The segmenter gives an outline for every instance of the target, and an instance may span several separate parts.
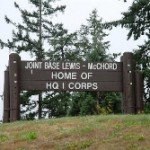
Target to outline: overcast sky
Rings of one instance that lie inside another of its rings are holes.
[[[59,21],[63,22],[65,27],[71,32],[72,32],[79,29],[81,24],[86,24],[86,20],[89,16],[89,15],[95,7],[98,11],[99,16],[103,18],[103,21],[109,21],[116,20],[121,18],[121,12],[128,10],[128,7],[132,4],[133,0],[128,0],[128,3],[124,3],[123,0],[60,0],[62,1],[58,3],[60,4],[65,4],[67,7],[64,14],[57,17],[59,17]],[[119,28],[114,28],[110,33],[109,37],[106,39],[110,41],[110,45],[109,53],[118,52],[132,51],[133,49],[137,47],[137,45],[142,43],[143,39],[138,40],[140,41],[133,41],[132,39],[128,41],[126,39],[127,31]],[[12,26],[5,23],[4,18],[5,15],[17,22],[17,21],[21,19],[20,17],[20,13],[14,8],[14,0],[3,0],[2,2],[1,0],[0,11],[0,39],[4,40],[5,42],[8,38],[12,38],[11,37]],[[3,73],[4,75],[4,70],[5,70],[8,63],[8,58],[11,51],[5,48],[6,49],[0,50],[0,57],[0,95],[4,94],[3,93],[4,79]],[[15,0],[24,8],[32,9],[28,4],[28,0]],[[0,121],[2,118],[3,106],[3,102],[0,98]],[[21,59],[24,60],[30,59],[29,55],[25,54],[21,54]]]

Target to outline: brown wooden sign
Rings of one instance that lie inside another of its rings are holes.
[[[95,63],[89,62],[51,62],[45,61],[41,62],[31,61],[24,61],[22,62],[21,63],[21,70],[20,72],[21,76],[20,80],[21,84],[21,90],[43,90],[64,91],[122,91],[122,62],[118,63],[114,62],[110,63],[106,62],[99,62]]]
[[[140,106],[142,99],[142,83],[143,81],[142,74],[136,71],[135,70],[135,65],[133,59],[133,53],[124,53],[121,62],[70,62],[66,61],[62,62],[62,61],[58,62],[44,61],[21,61],[19,55],[15,54],[11,54],[9,60],[9,66],[7,71],[5,71],[4,99],[4,122],[19,120],[20,114],[19,116],[20,110],[20,101],[19,99],[20,91],[25,90],[30,90],[53,91],[118,91],[123,93],[123,111],[126,113],[134,113],[138,111],[135,109],[141,110]],[[136,108],[136,103],[139,106]]]

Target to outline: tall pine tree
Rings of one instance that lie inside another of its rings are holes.
[[[0,40],[0,44],[1,48],[7,47],[8,48],[13,51],[18,53],[25,52],[30,52],[31,55],[34,56],[35,60],[42,60],[45,58],[46,54],[49,50],[48,46],[46,46],[57,30],[55,30],[55,24],[53,24],[52,20],[53,16],[57,14],[59,12],[63,12],[65,8],[65,6],[57,6],[53,7],[53,3],[57,1],[55,0],[29,0],[29,2],[33,9],[27,10],[20,8],[19,4],[15,2],[14,3],[14,7],[18,9],[20,13],[22,18],[22,22],[18,23],[10,19],[6,16],[5,17],[6,22],[13,25],[15,29],[13,30],[12,35],[12,39],[8,39],[7,42]],[[30,107],[27,107],[27,110],[32,111],[28,108],[35,108],[37,103],[31,102],[30,97],[31,95],[35,95],[38,93],[36,92],[29,92],[29,94],[27,93],[21,95],[21,96],[24,101],[22,102],[23,106],[26,106],[30,104]],[[41,118],[42,112],[41,100],[42,96],[40,91],[39,96],[39,118]],[[34,112],[30,112],[30,117],[31,115],[32,114],[37,114]]]
[[[109,47],[109,42],[105,41],[105,37],[107,37],[106,31],[103,25],[102,18],[99,18],[97,11],[98,10],[93,10],[88,19],[87,20],[87,25],[82,25],[79,31],[78,32],[78,44],[76,44],[76,47],[79,51],[79,55],[82,60],[87,61],[94,61],[98,62],[103,61],[114,61],[114,57],[111,55],[107,53],[107,51]],[[101,113],[99,109],[96,109],[100,107],[99,106],[103,107],[106,111],[106,113],[109,113],[114,112],[114,107],[115,106],[119,106],[116,111],[115,112],[120,112],[121,108],[121,104],[120,106],[117,103],[122,104],[121,103],[121,99],[119,94],[114,94],[103,92],[86,92],[84,93],[77,93],[73,95],[73,100],[69,111],[71,115],[79,115],[79,114],[83,115]],[[110,110],[112,111],[108,111],[105,108],[109,107],[109,106],[111,102]],[[81,107],[77,109],[78,104]],[[77,100],[75,100],[75,97],[77,97]],[[118,96],[120,101],[118,101]],[[109,96],[109,99],[106,98]]]
[[[47,55],[46,59],[53,61],[72,61],[74,62],[80,60],[80,58],[78,54],[79,52],[77,48],[76,50],[76,45],[78,44],[77,39],[77,33],[71,33],[69,34],[67,29],[64,29],[62,24],[57,24],[57,25],[54,30],[58,31],[53,33],[57,33],[53,35],[53,36],[49,41],[51,51],[48,52]],[[52,92],[48,92],[47,97],[46,95],[45,100],[44,107],[47,111],[48,109],[47,114],[49,117],[53,117],[53,116],[57,117],[66,116],[71,103],[72,95],[72,93],[68,92],[54,92],[50,91]]]
[[[80,41],[78,46],[79,46],[81,57],[82,55],[82,59],[84,59],[88,61],[103,61],[108,59],[109,57],[106,51],[107,50],[109,46],[109,42],[105,42],[104,39],[107,35],[104,29],[102,22],[102,18],[99,18],[98,13],[97,15],[97,10],[93,10],[89,17],[89,19],[87,19],[87,25],[82,25],[79,31],[79,41]]]
[[[146,37],[146,39],[143,44],[138,46],[138,48],[133,50],[137,68],[138,69],[142,71],[144,75],[144,85],[145,83],[144,90],[144,95],[145,105],[146,111],[150,112],[150,4],[149,0],[134,0],[132,4],[129,8],[127,12],[123,12],[122,14],[122,18],[119,20],[111,22],[106,24],[106,27],[111,28],[114,26],[119,26],[119,24],[122,28],[126,28],[128,30],[128,34],[127,36],[129,40],[132,36],[133,37],[135,41],[144,36]]]

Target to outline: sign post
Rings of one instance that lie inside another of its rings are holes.
[[[9,72],[8,68],[7,68],[4,73],[4,110],[3,121],[4,123],[7,122],[5,123],[10,122],[10,92],[9,77]]]
[[[10,122],[15,121],[20,119],[20,73],[19,75],[20,71],[20,66],[19,66],[21,62],[20,59],[19,55],[12,53],[14,54],[10,54],[9,59],[9,77],[10,93]]]
[[[135,64],[133,60],[133,54],[128,52],[129,53],[124,53],[123,56],[123,93],[124,109],[124,113],[135,114],[136,105],[135,104],[136,100],[135,97],[136,99],[135,92]]]
[[[144,78],[142,72],[138,71],[136,71],[135,74],[135,80],[136,86],[135,90],[136,94],[136,113],[142,113],[143,109],[144,111],[143,101],[143,97],[144,87],[143,89],[144,85],[143,86],[144,81],[143,83]]]

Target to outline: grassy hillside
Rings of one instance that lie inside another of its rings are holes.
[[[56,119],[45,120],[35,121],[22,121],[9,124],[0,124],[0,150],[80,150],[84,149],[93,150],[150,150],[150,115],[133,115],[135,116],[129,115],[109,115],[107,116],[97,116],[75,117],[71,117]]]

